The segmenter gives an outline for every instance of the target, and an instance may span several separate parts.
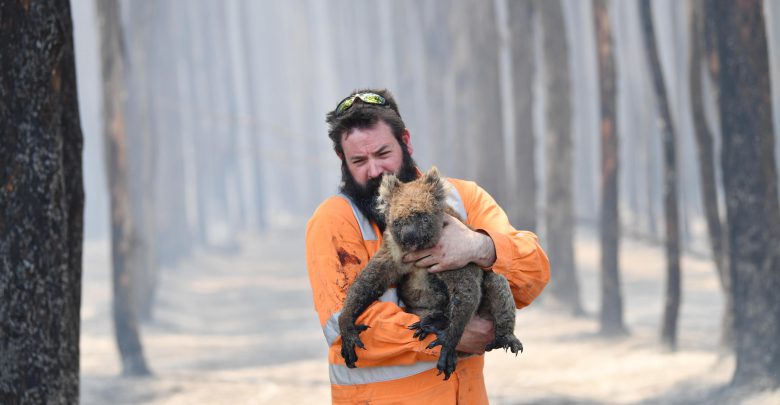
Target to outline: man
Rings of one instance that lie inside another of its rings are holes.
[[[493,323],[476,317],[471,320],[458,346],[459,351],[476,355],[458,361],[457,368],[448,381],[437,375],[436,364],[440,348],[426,349],[435,336],[418,341],[407,327],[420,319],[415,315],[405,312],[393,287],[358,318],[358,323],[370,326],[360,336],[366,350],[358,349],[357,369],[347,368],[340,354],[338,317],[349,286],[380,246],[385,223],[374,204],[383,173],[394,173],[403,181],[410,181],[420,174],[411,156],[413,152],[411,137],[402,120],[396,102],[387,90],[361,90],[344,99],[327,116],[330,137],[341,163],[342,175],[341,194],[329,198],[319,206],[307,224],[306,237],[307,266],[315,304],[329,349],[328,355],[333,403],[484,404],[488,402],[482,373],[484,348],[493,338]],[[454,190],[449,199],[475,232],[451,217],[446,220],[440,241],[435,247],[410,253],[403,259],[431,272],[449,271],[472,261],[485,270],[498,272],[508,278],[517,308],[525,307],[540,294],[549,279],[549,262],[533,233],[515,230],[509,223],[505,213],[485,191],[472,182],[448,178]]]

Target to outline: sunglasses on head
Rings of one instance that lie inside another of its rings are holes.
[[[364,93],[358,93],[347,97],[340,102],[337,106],[335,111],[336,117],[342,114],[354,105],[355,98],[359,98],[363,102],[368,104],[379,105],[387,105],[387,101],[384,97],[380,95],[375,93],[366,92]]]

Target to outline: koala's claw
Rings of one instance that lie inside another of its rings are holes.
[[[431,349],[439,345],[443,345],[443,340],[442,342],[441,338],[438,338],[429,343],[429,345],[425,348],[430,349]]]
[[[425,330],[417,325],[415,328],[415,325],[420,323],[415,323],[417,324],[410,325],[409,328],[410,330],[414,330],[413,338],[416,338],[421,341],[425,339],[431,332]]]
[[[436,326],[435,322],[427,318],[424,318],[419,321],[409,325],[408,329],[415,331],[413,337],[417,338],[421,341],[425,339],[429,334],[433,333],[437,335],[443,331]]]
[[[442,347],[440,357],[437,366],[438,371],[437,375],[444,373],[444,381],[448,380],[450,376],[456,369],[457,357],[456,351],[452,348]]]
[[[355,325],[354,329],[348,332],[342,334],[341,354],[348,368],[356,368],[355,364],[358,359],[355,349],[356,346],[364,350],[366,349],[364,344],[359,337],[359,333],[369,328],[365,325]]]
[[[494,349],[500,348],[504,348],[506,351],[510,351],[516,355],[518,354],[518,352],[522,353],[523,349],[522,343],[513,335],[506,336],[497,336],[491,343],[486,346],[485,351],[490,351]]]

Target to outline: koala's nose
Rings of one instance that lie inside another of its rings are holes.
[[[408,246],[415,245],[417,234],[417,230],[415,226],[411,224],[402,227],[400,232],[401,244]]]
[[[416,250],[427,244],[429,230],[428,228],[429,222],[424,214],[412,214],[412,215],[393,221],[394,236],[399,244],[406,250]]]

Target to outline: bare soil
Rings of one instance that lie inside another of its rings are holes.
[[[85,243],[81,347],[81,403],[87,404],[330,404],[325,342],[314,311],[305,266],[302,233],[289,231],[267,236],[243,236],[236,251],[201,250],[175,267],[161,270],[154,320],[143,325],[143,345],[153,377],[122,377],[112,329],[108,242],[92,241]],[[631,334],[614,340],[598,336],[598,246],[596,237],[586,233],[577,237],[577,263],[587,315],[579,318],[564,315],[545,305],[544,298],[518,313],[517,332],[526,350],[517,357],[503,352],[487,353],[485,373],[491,404],[634,404],[719,403],[780,404],[780,390],[753,394],[725,388],[735,367],[733,356],[717,348],[723,300],[711,260],[700,257],[683,256],[683,297],[679,327],[679,349],[673,353],[663,349],[659,339],[665,267],[661,248],[634,241],[621,241],[621,264],[625,320]]]

